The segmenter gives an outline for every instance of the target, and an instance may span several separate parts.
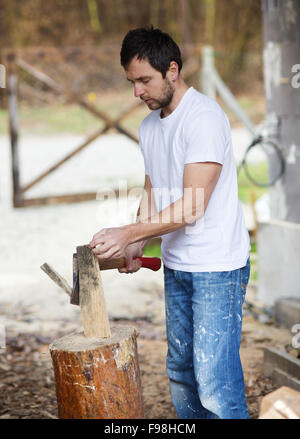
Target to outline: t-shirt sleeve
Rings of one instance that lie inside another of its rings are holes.
[[[142,130],[140,126],[139,133],[139,144],[142,155],[144,160],[145,174],[148,175],[149,175],[147,159],[145,151],[143,144],[143,139]]]
[[[212,111],[205,111],[191,117],[187,122],[185,128],[185,151],[184,164],[199,162],[216,162],[222,164],[224,163],[224,159],[227,141],[227,126],[225,118],[217,113]]]

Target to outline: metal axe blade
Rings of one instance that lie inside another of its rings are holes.
[[[77,258],[77,253],[73,253],[73,286],[72,291],[70,297],[70,303],[74,305],[80,305],[80,297],[79,290],[80,292],[79,277],[79,270]],[[101,271],[110,269],[123,268],[126,264],[126,260],[124,256],[120,258],[105,260],[99,262],[99,268]],[[154,257],[137,257],[142,262],[141,266],[155,271],[159,270],[161,266],[161,262],[160,258]]]
[[[79,296],[79,275],[77,259],[77,255],[75,252],[73,255],[73,288],[70,297],[70,303],[74,305],[79,305],[80,301]]]

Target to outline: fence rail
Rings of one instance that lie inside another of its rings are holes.
[[[23,207],[39,205],[76,202],[96,199],[96,192],[55,195],[33,198],[26,198],[25,195],[28,190],[35,186],[90,145],[94,141],[111,130],[115,130],[138,144],[138,138],[121,124],[128,116],[133,114],[144,102],[139,101],[126,107],[117,117],[113,118],[98,108],[73,89],[62,84],[28,62],[23,58],[36,59],[50,59],[57,62],[64,57],[72,60],[75,56],[76,63],[94,52],[91,48],[30,48],[23,51],[5,50],[4,55],[4,61],[7,67],[8,101],[12,163],[13,207]],[[65,96],[65,103],[75,103],[90,113],[106,125],[87,136],[85,140],[72,151],[55,163],[50,164],[48,168],[31,181],[20,184],[19,138],[20,134],[18,110],[18,83],[20,70],[24,71],[31,77],[45,85],[57,95]],[[206,45],[202,49],[202,64],[199,54],[199,47],[197,46],[195,53],[185,61],[182,75],[185,80],[196,74],[203,92],[214,99],[217,92],[221,97],[248,129],[252,135],[256,135],[255,128],[220,77],[214,65],[214,52],[212,47]],[[104,54],[104,59],[109,59],[109,52]]]

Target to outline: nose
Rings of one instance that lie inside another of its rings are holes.
[[[143,84],[135,84],[134,87],[134,96],[137,97],[141,97],[139,96],[143,95],[144,91],[142,85]]]

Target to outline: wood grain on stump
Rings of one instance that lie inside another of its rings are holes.
[[[83,333],[74,333],[57,340],[50,345],[50,351],[53,363],[55,376],[59,418],[68,419],[135,419],[144,417],[143,401],[136,341],[137,333],[134,328],[122,326],[111,327],[112,335],[108,338],[86,338]]]

